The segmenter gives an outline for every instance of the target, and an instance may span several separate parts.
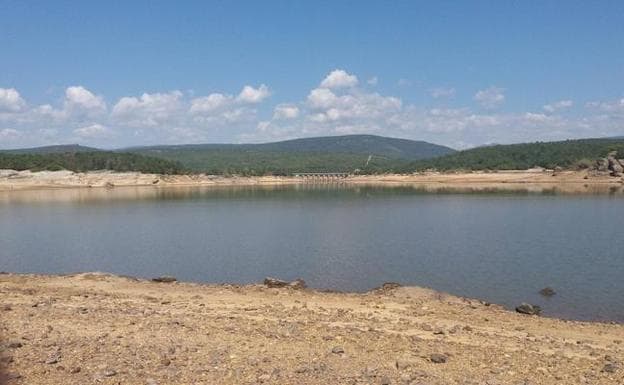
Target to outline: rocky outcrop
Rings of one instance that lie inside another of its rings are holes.
[[[599,172],[609,173],[609,175],[616,177],[621,177],[624,173],[624,159],[617,159],[617,151],[613,151],[608,154],[606,158],[600,158],[596,160],[595,170]]]

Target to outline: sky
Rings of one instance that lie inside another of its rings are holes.
[[[302,137],[364,133],[428,141],[460,149],[481,145],[624,135],[624,1],[338,1],[275,1],[56,1],[0,0],[0,149],[72,143],[108,148],[155,144],[264,142]]]

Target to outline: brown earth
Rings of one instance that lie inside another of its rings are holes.
[[[87,273],[67,276],[0,274],[0,308],[3,362],[7,363],[11,384],[416,384],[425,385],[448,384],[624,384],[624,325],[568,321],[522,315],[477,300],[461,298],[416,287],[389,287],[363,294],[331,293],[262,286],[205,285],[186,283],[158,283],[97,273]]]
[[[436,172],[427,172],[403,175],[393,174],[350,176],[343,179],[307,179],[296,177],[279,177],[275,176],[253,177],[229,177],[199,174],[193,175],[168,175],[144,174],[135,172],[121,173],[105,171],[78,173],[67,171],[44,171],[40,172],[0,170],[0,191],[35,190],[59,188],[102,187],[106,188],[146,186],[164,187],[185,186],[238,186],[257,185],[268,186],[309,183],[334,183],[357,184],[418,185],[430,189],[457,188],[480,189],[492,188],[499,189],[529,189],[537,191],[554,189],[565,193],[608,192],[624,192],[624,179],[593,171],[558,171],[535,169],[513,171],[440,173]]]

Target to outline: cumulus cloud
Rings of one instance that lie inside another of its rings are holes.
[[[318,86],[308,91],[302,100],[283,100],[274,105],[261,104],[272,94],[266,85],[243,87],[238,93],[218,92],[196,95],[179,91],[158,92],[124,96],[108,104],[105,98],[82,86],[72,86],[65,90],[59,103],[33,105],[24,100],[17,90],[5,88],[0,93],[0,148],[86,141],[91,145],[122,146],[141,144],[280,140],[308,136],[366,133],[425,140],[461,148],[480,144],[624,135],[624,99],[592,101],[579,108],[568,99],[552,102],[535,111],[522,111],[511,113],[495,111],[505,100],[504,89],[493,87],[479,91],[473,98],[486,110],[470,106],[445,108],[407,103],[395,96],[372,91],[367,81],[361,88],[355,75],[343,70],[334,70],[321,79]],[[453,88],[430,89],[433,98],[451,97],[456,93]],[[575,108],[574,113],[562,113]]]
[[[504,89],[502,88],[492,86],[486,89],[480,90],[474,95],[474,99],[478,104],[484,108],[489,109],[494,109],[499,107],[505,100]]]
[[[356,86],[358,83],[358,78],[354,75],[352,75],[341,69],[335,69],[328,74],[322,81],[320,84],[320,88],[334,89],[347,88]]]
[[[262,84],[259,88],[254,88],[248,85],[243,88],[237,97],[237,100],[246,103],[250,103],[254,104],[259,103],[266,99],[266,98],[270,96],[270,91],[266,85]]]
[[[18,112],[24,108],[26,104],[22,98],[17,90],[13,88],[0,88],[0,112]]]
[[[546,112],[553,113],[557,111],[569,108],[573,106],[573,101],[571,100],[561,100],[556,102],[544,105],[543,108]]]
[[[296,119],[299,115],[299,109],[296,105],[288,104],[281,104],[276,106],[274,110],[273,119],[279,120],[284,119]]]
[[[455,96],[456,92],[455,88],[445,87],[437,87],[430,90],[430,92],[431,96],[435,99],[446,98],[452,98]]]
[[[180,104],[180,100],[183,94],[179,91],[175,90],[167,93],[145,93],[138,97],[122,97],[114,106],[112,110],[112,118],[117,122],[123,125],[137,127],[153,127],[162,124],[170,119],[179,110]]]
[[[109,137],[111,133],[110,129],[100,124],[96,123],[90,125],[73,130],[73,133],[82,138],[88,139],[97,138]]]
[[[71,86],[66,89],[65,94],[65,108],[69,111],[75,110],[77,109],[98,112],[102,112],[106,110],[106,104],[101,96],[97,96],[87,89],[81,86]]]

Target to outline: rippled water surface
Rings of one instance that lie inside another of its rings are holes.
[[[512,307],[524,301],[542,305],[546,314],[568,318],[624,321],[624,199],[621,194],[559,195],[553,192],[533,193],[519,191],[472,193],[445,191],[434,193],[411,187],[351,187],[325,185],[270,188],[134,188],[23,192],[0,192],[0,270],[18,272],[61,273],[84,271],[102,271],[146,277],[167,274],[189,281],[251,283],[272,275],[287,279],[302,277],[312,287],[362,292],[388,281],[424,286],[468,297],[475,297]],[[537,292],[546,285],[555,288],[558,294],[551,298],[541,298]]]

